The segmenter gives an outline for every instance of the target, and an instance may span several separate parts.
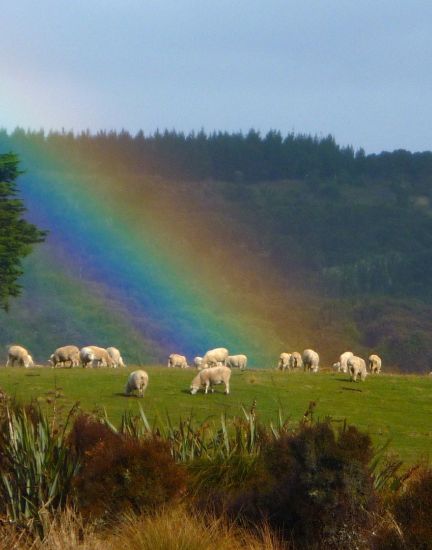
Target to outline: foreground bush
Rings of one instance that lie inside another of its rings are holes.
[[[135,512],[152,511],[182,495],[186,486],[186,471],[184,467],[175,463],[171,455],[168,443],[154,437],[143,439],[134,438],[111,430],[105,425],[90,417],[83,415],[76,419],[70,438],[71,447],[80,458],[81,470],[74,480],[74,488],[77,506],[85,518],[116,520],[121,512],[131,510]]]
[[[78,458],[70,453],[66,440],[66,431],[68,422],[61,428],[54,422],[50,423],[46,415],[36,406],[22,407],[12,404],[4,403],[1,412],[0,435],[0,514],[16,524],[38,530],[43,530],[44,516],[52,511],[63,507],[67,504],[73,479],[79,468]]]
[[[371,514],[376,508],[376,497],[368,465],[372,455],[372,445],[369,437],[352,427],[336,432],[329,422],[310,426],[304,424],[296,434],[287,434],[272,443],[261,453],[267,479],[260,478],[259,483],[237,496],[230,506],[230,513],[253,525],[266,520],[272,528],[282,532],[286,540],[291,540],[296,548],[367,548]]]
[[[375,540],[375,548],[386,550],[427,550],[432,549],[432,469],[426,468],[418,472],[398,494],[394,495],[387,507],[386,517]]]

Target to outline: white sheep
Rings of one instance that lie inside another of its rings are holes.
[[[340,367],[339,371],[344,372],[342,373],[347,373],[348,369],[348,367],[347,363],[350,358],[354,356],[353,352],[349,351],[347,351],[341,354],[339,359]]]
[[[137,391],[140,397],[143,397],[144,392],[148,386],[148,382],[149,378],[147,373],[143,370],[137,370],[130,373],[125,389],[125,394],[130,395],[133,391]]]
[[[231,369],[226,366],[218,366],[214,367],[211,367],[201,370],[192,381],[190,388],[190,391],[192,395],[196,394],[200,388],[205,387],[205,394],[207,394],[209,389],[213,392],[212,386],[224,383],[225,385],[225,394],[229,394],[229,383],[231,375]]]
[[[225,348],[216,348],[211,350],[207,351],[203,358],[201,366],[203,369],[215,366],[219,363],[225,366],[228,356],[229,351]]]
[[[231,368],[238,368],[242,370],[246,369],[247,365],[247,356],[243,354],[239,354],[239,355],[228,356],[227,359],[226,365]]]
[[[53,354],[52,353],[48,362],[52,364],[53,368],[59,365],[64,366],[69,362],[70,364],[70,368],[75,367],[79,365],[79,347],[72,345],[66,345],[68,346],[63,346],[56,349]]]
[[[369,356],[368,361],[369,369],[371,373],[375,373],[378,374],[381,372],[382,362],[381,358],[377,355],[373,354]]]
[[[80,351],[80,361],[83,367],[87,367],[90,363],[94,367],[98,366],[103,367],[107,366],[111,367],[113,366],[113,362],[111,358],[106,349],[95,346],[84,346]]]
[[[188,368],[187,360],[185,356],[173,353],[169,356],[168,363],[168,368],[173,368],[177,367],[182,368]]]
[[[319,357],[318,353],[310,349],[304,350],[302,355],[303,367],[305,371],[308,370],[315,373],[319,371]]]
[[[278,366],[276,367],[280,370],[289,370],[290,366],[291,355],[290,353],[282,352],[279,357]]]
[[[108,347],[106,350],[109,355],[111,358],[113,365],[114,368],[121,367],[125,367],[122,357],[119,350],[117,348],[113,347]]]
[[[16,345],[13,345],[8,348],[8,357],[6,367],[11,366],[15,366],[15,363],[26,368],[33,367],[34,363],[32,357],[24,347]]]
[[[193,361],[194,366],[198,371],[199,369],[200,371],[203,359],[203,358],[199,356],[196,356]]]
[[[302,357],[300,353],[295,351],[291,355],[289,363],[289,366],[291,369],[296,368],[303,368],[303,366]]]
[[[340,362],[335,362],[337,363],[333,363],[332,368],[338,372],[340,372],[341,368],[341,366]]]
[[[347,364],[350,375],[352,381],[356,382],[359,375],[363,382],[367,375],[366,362],[361,358],[356,356],[352,356],[354,357],[349,358]]]

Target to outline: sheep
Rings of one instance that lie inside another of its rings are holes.
[[[8,348],[8,357],[6,367],[11,366],[15,366],[15,363],[26,368],[33,367],[34,363],[32,357],[25,348],[17,345],[13,345]]]
[[[67,345],[56,349],[53,354],[51,354],[49,361],[52,364],[53,368],[61,364],[61,366],[65,366],[68,361],[70,364],[70,368],[74,367],[79,365],[79,347],[72,345]]]
[[[229,351],[225,348],[216,348],[211,350],[207,351],[203,358],[201,366],[202,369],[208,368],[213,366],[217,366],[218,362],[225,366],[227,359]]]
[[[203,358],[199,356],[198,356],[194,358],[193,363],[196,369],[199,370],[201,369],[202,362]]]
[[[374,373],[379,374],[381,371],[382,362],[381,358],[377,355],[373,354],[369,356],[368,361],[369,369],[371,373]]]
[[[276,367],[280,370],[289,370],[290,366],[291,355],[290,353],[282,352],[279,357],[278,366]]]
[[[319,357],[318,353],[310,349],[304,350],[302,355],[303,367],[305,371],[307,370],[311,371],[315,373],[319,371]]]
[[[227,359],[226,365],[231,368],[238,368],[242,370],[246,369],[247,365],[247,356],[242,354],[238,355],[228,356]]]
[[[300,353],[298,352],[293,352],[291,355],[291,357],[289,363],[289,367],[292,368],[302,368],[303,366],[302,358]]]
[[[148,385],[149,378],[147,373],[143,370],[137,370],[130,373],[125,389],[125,395],[129,396],[134,390],[138,391],[139,396],[143,397],[145,391]]]
[[[205,386],[205,394],[208,394],[209,387],[213,393],[213,390],[212,386],[223,383],[225,384],[225,394],[229,395],[229,383],[231,375],[231,369],[226,366],[218,366],[214,367],[211,367],[201,370],[192,381],[190,388],[190,394],[195,395],[201,387]]]
[[[350,358],[354,356],[354,354],[350,351],[346,351],[340,355],[339,361],[340,363],[340,367],[339,371],[346,373],[348,372],[348,369],[347,362]]]
[[[106,349],[95,346],[85,346],[80,351],[80,361],[84,369],[91,362],[93,367],[100,366],[106,366],[113,367],[113,362],[111,358]]]
[[[177,354],[174,353],[169,356],[168,363],[168,368],[173,368],[177,367],[182,368],[188,368],[187,360],[185,356]]]
[[[109,355],[111,358],[113,365],[114,368],[121,367],[125,367],[122,357],[119,350],[117,348],[113,347],[108,347],[106,350]]]
[[[332,368],[338,372],[340,372],[341,368],[341,363],[339,362],[335,362],[337,363],[333,363]]]
[[[366,362],[361,358],[356,356],[352,356],[354,357],[349,358],[347,364],[350,375],[352,381],[356,382],[358,376],[360,375],[361,380],[364,381],[367,375]]]

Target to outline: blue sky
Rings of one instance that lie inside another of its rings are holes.
[[[350,0],[220,0],[216,1],[174,0],[15,0],[2,4],[0,26],[0,125],[12,130],[16,125],[37,129],[120,129],[152,131],[156,129],[246,131],[252,127],[263,132],[272,129],[322,135],[333,134],[340,144],[366,148],[367,153],[403,148],[413,150],[432,150],[432,2],[409,0],[354,1]]]

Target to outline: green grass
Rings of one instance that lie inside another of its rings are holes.
[[[126,397],[122,394],[128,375],[133,369],[64,369],[38,368],[32,369],[0,368],[0,387],[9,394],[23,401],[38,399],[44,403],[50,391],[60,387],[63,395],[58,401],[65,411],[78,401],[82,409],[88,411],[105,408],[111,421],[116,425],[125,409],[136,413],[140,403],[150,421],[165,421],[168,414],[173,422],[193,414],[197,420],[219,420],[221,413],[232,415],[242,415],[241,407],[249,408],[256,399],[259,418],[264,421],[276,420],[279,409],[294,422],[301,419],[311,400],[316,402],[316,419],[331,416],[334,420],[347,421],[369,432],[377,445],[391,439],[390,449],[398,453],[404,461],[411,463],[432,457],[432,378],[412,375],[391,375],[369,376],[365,382],[350,383],[347,375],[336,373],[321,373],[317,375],[301,373],[288,373],[266,370],[233,371],[231,382],[231,395],[224,396],[222,386],[217,387],[214,394],[191,396],[187,391],[195,373],[194,369],[182,370],[145,366],[149,376],[149,386],[144,398]]]

